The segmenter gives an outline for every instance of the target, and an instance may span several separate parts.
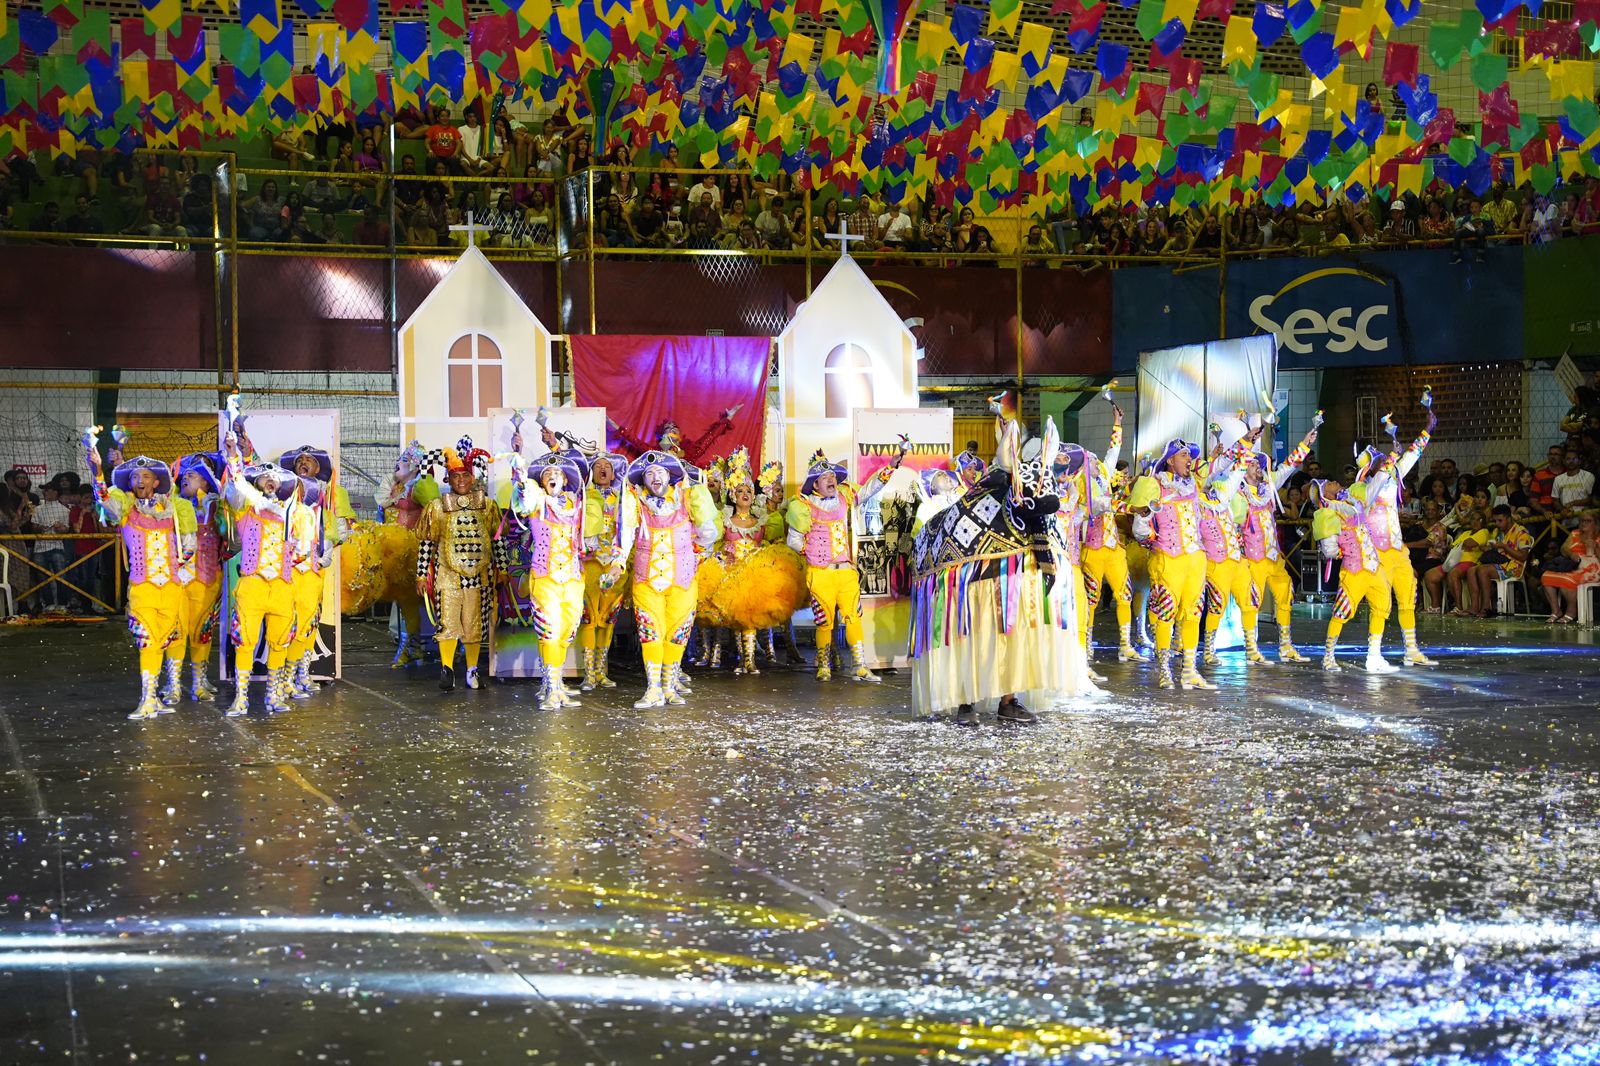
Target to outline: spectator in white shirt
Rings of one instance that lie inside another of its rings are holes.
[[[1563,511],[1572,511],[1589,506],[1593,496],[1595,476],[1592,472],[1581,468],[1581,458],[1578,450],[1569,448],[1565,453],[1565,471],[1554,478],[1552,485],[1552,495]]]
[[[714,176],[710,173],[706,173],[701,182],[692,187],[688,193],[688,202],[691,207],[707,202],[720,214],[722,199],[722,190],[717,186]]]
[[[911,219],[904,209],[903,205],[896,204],[889,207],[879,218],[877,224],[884,245],[893,248],[903,248],[912,237],[913,229]]]
[[[465,125],[459,129],[459,152],[457,158],[459,163],[469,176],[481,175],[489,169],[490,163],[482,157],[483,130],[476,111],[468,109],[465,114]]]
[[[43,500],[34,508],[32,523],[37,532],[67,533],[69,529],[69,511],[59,500],[57,488],[48,484],[43,491]],[[69,560],[65,542],[61,540],[41,538],[33,542],[32,553],[35,567],[45,572],[37,579],[42,580],[46,574],[58,574],[66,570]],[[52,582],[40,590],[38,602],[46,604],[45,613],[56,614],[65,613],[66,589],[58,582]]]
[[[775,245],[786,223],[784,216],[784,205],[782,197],[774,196],[768,205],[756,218],[755,227],[763,243],[770,247]]]

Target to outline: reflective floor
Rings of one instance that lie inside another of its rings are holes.
[[[392,671],[379,627],[346,627],[347,680],[284,716],[230,720],[192,703],[153,723],[131,724],[130,654],[118,627],[0,629],[0,898],[0,1062],[483,1063],[1543,1063],[1600,1061],[1600,675],[1590,634],[1527,623],[1432,625],[1425,634],[1442,665],[1383,678],[1224,659],[1218,693],[1156,694],[1145,667],[1105,664],[1106,698],[1045,712],[1040,726],[965,730],[913,717],[904,673],[874,687],[772,669],[752,679],[698,671],[690,706],[634,712],[638,676],[565,712],[538,712],[532,683],[440,695],[431,670]],[[1307,616],[1296,628],[1309,655],[1322,626]]]

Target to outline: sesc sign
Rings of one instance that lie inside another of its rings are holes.
[[[1295,361],[1313,365],[1344,362],[1353,365],[1388,362],[1398,357],[1397,345],[1391,346],[1394,329],[1393,300],[1389,284],[1383,279],[1351,267],[1331,267],[1300,274],[1272,293],[1262,294],[1249,301],[1248,313],[1253,333],[1276,333],[1284,362]]]
[[[1403,362],[1402,335],[1396,307],[1394,286],[1384,277],[1352,265],[1328,266],[1310,259],[1230,261],[1226,280],[1228,336],[1276,334],[1281,366],[1288,369],[1391,364]]]

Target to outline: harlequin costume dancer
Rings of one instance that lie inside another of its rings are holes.
[[[1174,626],[1178,627],[1181,665],[1179,682],[1184,689],[1214,689],[1195,666],[1200,634],[1200,618],[1205,587],[1207,558],[1204,548],[1201,517],[1203,511],[1225,511],[1244,476],[1237,468],[1223,481],[1203,489],[1195,482],[1194,471],[1200,455],[1200,446],[1176,439],[1169,442],[1152,476],[1140,478],[1130,495],[1134,534],[1149,548],[1150,610],[1155,615],[1158,682],[1161,688],[1174,688],[1170,659]]]
[[[498,504],[487,495],[483,481],[490,458],[489,453],[474,447],[470,437],[462,437],[455,449],[441,449],[429,455],[428,466],[445,465],[448,491],[425,506],[417,527],[419,546],[417,562],[418,590],[433,611],[441,662],[440,689],[448,692],[455,687],[454,663],[457,647],[462,646],[466,665],[465,682],[468,689],[480,688],[479,663],[483,643],[492,635],[496,605],[496,589],[506,569],[503,547],[497,538],[502,516]]]
[[[181,457],[178,467],[178,483],[182,497],[190,503],[196,522],[194,555],[179,571],[183,593],[181,639],[172,646],[186,651],[192,672],[190,697],[197,701],[213,700],[217,693],[206,676],[219,621],[222,581],[221,482],[222,458],[220,453],[195,453]],[[168,654],[163,702],[176,703],[181,695],[182,655]]]
[[[691,485],[682,461],[665,451],[647,451],[629,465],[627,478],[638,499],[638,528],[633,548],[633,602],[648,686],[636,709],[683,704],[684,687],[678,670],[693,626],[696,599],[697,550],[709,549],[716,542],[715,508],[701,487]]]
[[[426,467],[427,453],[415,439],[402,452],[389,479],[375,492],[375,502],[382,512],[385,524],[395,525],[409,534],[411,561],[406,564],[414,573],[415,529],[426,506],[440,496],[440,488],[431,471]],[[423,652],[420,604],[396,603],[399,624],[396,654],[390,666],[398,668],[420,660]]]
[[[1425,655],[1418,642],[1416,632],[1417,579],[1399,522],[1402,481],[1416,465],[1431,438],[1431,433],[1438,423],[1432,408],[1431,388],[1425,388],[1420,402],[1427,412],[1427,425],[1402,454],[1398,450],[1398,428],[1386,414],[1383,421],[1394,443],[1394,452],[1373,459],[1373,470],[1390,473],[1377,493],[1369,491],[1366,502],[1368,527],[1379,556],[1380,567],[1393,593],[1404,644],[1403,664],[1408,665],[1431,666],[1438,663]]]
[[[1326,672],[1340,672],[1334,655],[1338,639],[1346,622],[1353,618],[1364,600],[1369,608],[1368,649],[1365,666],[1370,673],[1393,673],[1399,669],[1383,659],[1381,648],[1382,634],[1389,612],[1391,591],[1371,534],[1364,500],[1387,489],[1388,472],[1379,472],[1371,483],[1352,486],[1350,490],[1341,490],[1336,481],[1314,483],[1315,496],[1319,505],[1337,518],[1337,550],[1341,560],[1339,587],[1333,615],[1329,622],[1322,665]]]
[[[1274,470],[1265,451],[1252,452],[1247,461],[1245,481],[1234,507],[1236,518],[1242,509],[1241,532],[1244,554],[1258,601],[1265,592],[1272,593],[1279,636],[1279,662],[1306,662],[1306,658],[1294,648],[1291,635],[1293,584],[1280,549],[1276,518],[1281,488],[1308,458],[1322,422],[1322,412],[1318,410],[1310,431]],[[1257,630],[1246,630],[1247,647],[1257,648]]]
[[[621,454],[611,453],[594,459],[585,493],[584,524],[585,543],[583,612],[578,635],[585,673],[581,688],[586,692],[598,687],[615,688],[607,670],[616,617],[628,597],[627,557],[637,525],[637,501],[624,482],[629,462]]]
[[[756,660],[757,630],[784,624],[805,600],[804,563],[785,543],[783,515],[768,511],[758,503],[754,471],[750,467],[747,449],[741,447],[730,457],[725,483],[725,503],[720,522],[721,537],[697,576],[699,603],[708,605],[716,618],[733,630],[739,659],[735,674],[760,674]]]
[[[1114,410],[1114,422],[1104,459],[1086,451],[1089,468],[1087,476],[1096,487],[1104,486],[1105,506],[1093,508],[1087,518],[1081,563],[1086,594],[1085,641],[1091,641],[1093,622],[1104,588],[1109,587],[1114,602],[1119,634],[1117,662],[1147,662],[1148,658],[1135,647],[1132,640],[1132,612],[1133,590],[1127,553],[1118,523],[1126,508],[1126,492],[1116,493],[1113,479],[1123,439],[1123,412],[1111,397],[1112,382],[1103,393]]]
[[[1105,681],[1089,665],[1089,638],[1087,632],[1090,617],[1085,579],[1081,565],[1085,528],[1090,520],[1093,490],[1089,481],[1089,469],[1094,457],[1078,444],[1060,444],[1054,419],[1047,420],[1041,452],[1040,474],[1050,471],[1044,483],[1057,498],[1058,508],[1045,524],[1055,563],[1050,599],[1056,629],[1071,633],[1075,653],[1083,656],[1073,672],[1094,682]]]
[[[84,433],[83,442],[96,498],[107,523],[119,527],[128,564],[128,626],[138,651],[140,699],[129,719],[146,720],[172,711],[157,696],[157,679],[166,650],[180,639],[184,594],[177,573],[186,562],[182,540],[193,527],[193,511],[187,501],[173,495],[170,470],[166,463],[141,455],[123,460],[120,445],[109,453],[114,466],[109,488],[103,476],[96,435],[100,427],[92,427]]]
[[[584,563],[585,471],[580,460],[569,454],[550,452],[531,461],[525,476],[514,468],[515,487],[511,507],[527,523],[530,549],[527,596],[532,601],[534,630],[538,640],[545,674],[539,702],[540,709],[552,710],[581,704],[569,695],[561,679],[568,652],[583,616],[585,586]]]
[[[1037,717],[1018,700],[1018,693],[1051,693],[1081,685],[1062,658],[1066,648],[1078,646],[1075,632],[1063,633],[1051,618],[1050,598],[1055,566],[1047,526],[1059,506],[1055,495],[1026,489],[1020,465],[1020,436],[1013,423],[1004,428],[999,458],[992,469],[955,503],[933,517],[915,538],[910,633],[913,705],[920,714],[956,709],[956,725],[977,726],[977,702],[998,700],[997,716],[1002,722],[1032,723]]]
[[[819,681],[831,680],[830,656],[835,622],[843,626],[853,658],[852,680],[867,682],[881,681],[865,664],[862,623],[860,583],[853,550],[852,517],[857,491],[847,483],[844,465],[830,462],[820,450],[814,453],[798,497],[790,502],[787,512],[787,544],[806,559],[806,582],[816,626],[816,676]]]
[[[234,590],[232,636],[235,643],[235,697],[226,714],[235,717],[247,714],[249,683],[253,673],[257,643],[265,636],[267,676],[264,708],[273,714],[288,710],[289,690],[287,656],[294,635],[293,550],[290,541],[293,503],[299,483],[293,473],[272,463],[244,464],[237,432],[231,429],[224,438],[225,476],[224,491],[238,548],[239,578]]]
[[[324,594],[325,571],[333,545],[342,537],[331,528],[336,522],[338,531],[347,531],[356,518],[343,488],[334,486],[334,468],[329,452],[310,444],[281,454],[278,465],[293,472],[304,483],[292,533],[293,561],[294,636],[287,654],[292,676],[289,695],[297,699],[311,698],[320,686],[310,678],[310,666],[315,653]]]

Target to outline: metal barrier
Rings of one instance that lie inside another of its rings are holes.
[[[113,533],[34,533],[0,535],[0,553],[6,557],[7,584],[12,572],[20,562],[22,572],[29,575],[29,580],[35,580],[35,574],[45,576],[19,593],[13,590],[11,599],[18,610],[27,599],[51,584],[59,584],[113,614],[121,611],[123,573],[121,536]],[[40,565],[28,553],[14,549],[11,545],[38,540],[81,541],[101,541],[100,545],[82,555],[74,555],[61,571],[52,571]],[[103,600],[95,593],[81,587],[66,577],[87,559],[101,557],[109,550],[112,563],[112,604]]]

